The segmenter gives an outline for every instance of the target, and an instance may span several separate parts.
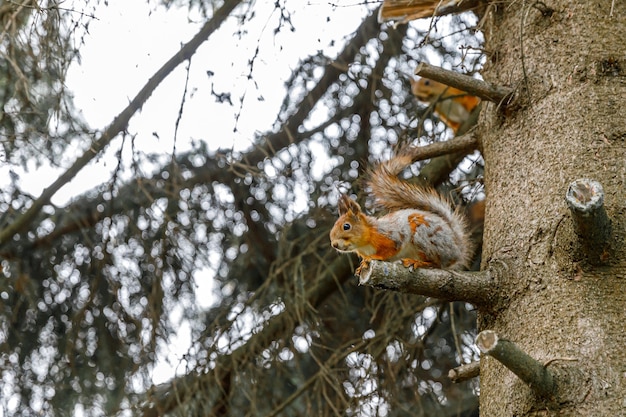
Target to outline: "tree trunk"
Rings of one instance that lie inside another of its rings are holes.
[[[492,4],[487,10],[485,26],[488,61],[482,74],[487,81],[516,88],[516,100],[506,108],[489,103],[481,115],[487,198],[483,250],[483,267],[491,266],[500,271],[499,283],[508,297],[499,304],[481,309],[479,317],[479,330],[494,330],[500,337],[508,339],[541,363],[555,376],[556,389],[550,398],[542,398],[500,363],[488,355],[481,358],[480,416],[525,416],[538,415],[615,416],[624,414],[626,393],[626,292],[624,286],[626,263],[623,198],[626,176],[626,117],[626,64],[624,53],[626,2],[566,1],[540,2],[528,1],[510,1]],[[568,184],[579,178],[593,178],[604,186],[606,209],[612,224],[612,231],[599,261],[590,258],[576,232],[564,198]]]

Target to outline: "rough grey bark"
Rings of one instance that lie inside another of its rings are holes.
[[[555,1],[551,2],[511,1],[490,4],[485,21],[486,49],[491,55],[482,74],[487,82],[517,88],[517,102],[505,109],[487,102],[481,117],[487,198],[482,264],[495,260],[507,263],[509,273],[501,277],[500,285],[510,296],[508,302],[496,308],[481,309],[479,316],[479,330],[494,330],[555,371],[559,392],[552,401],[542,401],[521,380],[491,357],[483,357],[481,364],[480,416],[574,415],[578,416],[623,415],[626,394],[625,351],[626,293],[624,289],[626,266],[624,211],[626,121],[623,111],[626,101],[626,77],[623,40],[626,36],[626,3],[619,2]],[[606,208],[613,225],[605,265],[595,266],[589,262],[574,229],[565,201],[565,194],[569,183],[583,177],[600,181],[606,193]]]

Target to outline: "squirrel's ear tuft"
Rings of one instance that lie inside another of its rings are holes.
[[[342,215],[346,214],[350,211],[355,214],[360,212],[360,206],[346,194],[342,194],[338,202],[338,206],[339,214]]]

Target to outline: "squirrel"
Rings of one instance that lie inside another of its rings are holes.
[[[461,213],[453,209],[447,198],[432,189],[419,186],[399,179],[397,175],[412,163],[411,157],[407,152],[393,157],[388,161],[380,163],[370,172],[367,183],[378,206],[388,210],[387,214],[377,218],[364,214],[358,203],[345,194],[341,195],[338,206],[340,216],[332,228],[330,234],[331,245],[340,252],[356,252],[361,259],[360,265],[355,272],[357,276],[368,267],[371,260],[392,261],[400,260],[405,267],[414,268],[422,268],[427,267],[460,270],[468,267],[473,254],[473,248],[465,218]]]
[[[477,107],[481,100],[478,97],[470,95],[466,92],[433,80],[425,78],[421,78],[417,81],[411,78],[410,80],[412,93],[421,101],[430,103],[434,103],[434,111],[440,119],[456,133],[462,124],[469,118],[472,111]]]

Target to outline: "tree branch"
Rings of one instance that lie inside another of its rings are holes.
[[[467,364],[464,364],[458,367],[449,370],[448,376],[452,381],[454,383],[459,383],[479,376],[480,370],[480,361],[474,361]]]
[[[571,213],[575,230],[591,264],[601,264],[607,261],[608,255],[608,248],[611,232],[611,222],[607,215],[604,205],[604,191],[602,186],[599,182],[589,179],[578,179],[570,184],[566,193],[566,200]]]
[[[282,126],[278,132],[269,134],[264,137],[265,144],[256,147],[242,158],[243,162],[254,167],[267,157],[273,155],[279,150],[288,146],[293,143],[295,134],[303,123],[313,108],[326,92],[330,86],[338,80],[340,75],[345,72],[344,66],[337,63],[346,64],[351,63],[361,47],[378,34],[380,29],[375,12],[362,21],[354,36],[335,60],[330,62],[325,66],[323,76],[301,101],[296,112]]]
[[[441,142],[436,142],[425,146],[408,148],[408,152],[411,156],[412,162],[420,161],[452,153],[463,152],[464,155],[474,150],[478,147],[478,136],[475,131],[473,131],[461,136],[457,136],[447,141]]]
[[[496,302],[496,283],[489,270],[480,272],[458,271],[425,268],[421,269],[411,270],[398,263],[393,262],[370,261],[369,267],[361,269],[360,284],[378,288],[433,297],[449,301],[466,301],[476,305],[484,305]]]
[[[462,90],[472,95],[478,96],[482,99],[494,102],[500,104],[508,104],[512,97],[514,90],[510,88],[501,86],[495,86],[487,82],[473,78],[473,77],[427,64],[422,62],[416,67],[415,74],[426,78],[431,79]]]
[[[550,399],[556,391],[556,384],[552,374],[545,366],[527,354],[512,342],[504,339],[499,338],[496,332],[490,330],[486,330],[478,334],[476,340],[476,344],[482,353],[493,357],[514,373],[534,391],[539,397]]]
[[[48,187],[42,193],[33,203],[31,207],[13,222],[0,231],[0,247],[4,246],[15,234],[25,229],[32,222],[43,207],[48,204],[52,196],[62,187],[66,184],[110,143],[112,139],[125,130],[131,117],[141,108],[157,87],[178,65],[192,56],[200,45],[216,30],[217,30],[234,9],[242,0],[226,0],[222,7],[215,12],[213,16],[190,41],[186,44],[157,71],[124,110],[118,115],[84,154],[77,159],[71,167],[67,170]]]

